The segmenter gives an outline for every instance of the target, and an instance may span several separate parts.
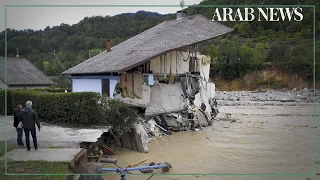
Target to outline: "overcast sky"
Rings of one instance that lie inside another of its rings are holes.
[[[60,5],[71,5],[80,4],[84,5],[93,4],[97,5],[101,4],[114,5],[178,5],[178,7],[8,7],[7,12],[7,27],[20,30],[25,29],[34,29],[36,30],[43,29],[47,26],[55,26],[63,23],[72,25],[77,23],[85,17],[97,16],[99,15],[104,16],[108,15],[112,16],[117,14],[129,12],[135,12],[142,10],[156,12],[163,14],[170,13],[174,13],[182,8],[179,5],[180,0],[1,0],[0,3],[1,8],[0,31],[4,31],[4,13],[5,5],[20,4],[24,4],[47,5],[51,4]],[[197,4],[203,0],[184,0],[186,5],[190,5]]]

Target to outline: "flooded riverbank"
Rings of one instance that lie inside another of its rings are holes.
[[[119,155],[113,157],[118,159],[119,165],[124,167],[135,162],[148,158],[152,161],[157,162],[170,162],[173,167],[170,171],[171,174],[260,174],[279,173],[283,174],[294,173],[312,173],[314,166],[314,141],[313,136],[316,132],[318,148],[320,143],[319,121],[314,126],[313,113],[313,106],[220,106],[219,121],[215,121],[213,126],[205,128],[201,131],[179,132],[172,135],[162,137],[157,140],[152,140],[149,144],[149,153],[141,153],[125,149],[119,148]],[[293,177],[234,177],[229,176],[223,177],[212,177],[176,176],[154,176],[150,179],[296,179]],[[131,176],[126,179],[147,179],[149,176]],[[317,118],[319,117],[319,105],[316,112]],[[297,179],[304,179],[310,177],[306,175]],[[320,157],[320,153],[318,149],[317,154],[317,161]],[[319,165],[317,165],[318,171],[320,171]]]

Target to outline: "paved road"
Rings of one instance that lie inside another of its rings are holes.
[[[107,129],[85,129],[67,128],[59,126],[52,125],[45,123],[41,123],[41,132],[37,131],[38,144],[40,148],[51,147],[49,146],[59,147],[78,148],[80,142],[87,141],[96,141],[97,137],[98,139],[104,131],[107,131]],[[4,116],[0,116],[0,142],[4,142],[6,138],[9,143],[16,144],[16,131],[13,125],[13,118],[14,117],[10,116],[6,118]],[[32,145],[32,139],[31,142]],[[23,139],[24,141],[24,136]]]
[[[40,161],[61,162],[69,162],[75,157],[77,153],[81,151],[81,149],[79,148],[62,148],[56,149],[42,148],[37,151],[31,150],[30,152],[25,149],[15,149],[7,153],[8,160],[17,161]]]

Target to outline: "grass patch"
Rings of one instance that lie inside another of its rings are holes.
[[[7,152],[8,152],[14,149],[22,148],[24,147],[20,147],[16,145],[11,144],[7,144]],[[0,157],[3,157],[5,154],[5,145],[6,144],[2,143],[0,145]]]
[[[20,162],[9,162],[8,165],[8,173],[13,174],[60,174],[67,174],[71,173],[68,171],[68,163],[66,162],[57,162],[37,161],[22,161]]]
[[[17,174],[73,174],[68,170],[68,163],[66,162],[58,162],[36,161],[14,162],[8,162],[7,167],[8,173],[12,174],[16,174],[17,175],[11,176],[6,176],[5,173],[5,162],[4,160],[5,148],[4,144],[0,144],[0,180],[31,180],[29,179],[36,180],[44,180],[42,179],[51,180],[64,180],[67,178],[64,176],[21,176]],[[7,152],[17,148],[22,148],[15,145],[9,144],[8,144],[7,148]]]

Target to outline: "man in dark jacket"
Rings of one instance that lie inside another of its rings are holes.
[[[14,113],[14,127],[16,128],[17,134],[17,142],[18,146],[24,146],[24,144],[22,140],[23,132],[22,123],[23,122],[19,121],[19,116],[22,109],[22,105],[20,103],[15,110]]]
[[[39,132],[40,130],[40,123],[38,119],[38,116],[35,110],[32,109],[32,103],[31,101],[27,101],[26,103],[26,107],[21,111],[19,118],[22,122],[25,134],[27,150],[30,151],[30,145],[29,134],[31,133],[33,140],[35,150],[38,150],[38,147],[36,133],[36,129],[35,125],[37,125]]]

